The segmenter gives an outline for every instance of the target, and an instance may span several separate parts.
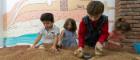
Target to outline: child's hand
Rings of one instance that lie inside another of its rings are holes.
[[[99,42],[97,42],[95,48],[95,54],[98,55],[102,55],[103,49],[103,47],[101,43]]]
[[[80,47],[76,50],[80,51],[83,51],[83,48]]]
[[[31,47],[31,48],[35,48],[35,45],[34,45],[32,46]]]
[[[35,46],[31,46],[26,50],[33,50],[31,49],[35,48]]]
[[[79,48],[75,51],[74,50],[74,55],[81,58],[82,56],[83,58],[83,49],[81,47]]]
[[[109,43],[116,44],[114,45],[120,46],[122,45],[118,42],[112,41],[109,40]]]
[[[57,48],[54,46],[53,45],[50,49],[54,51],[57,51]]]
[[[103,47],[101,43],[99,42],[97,42],[95,48],[101,51],[103,50]]]

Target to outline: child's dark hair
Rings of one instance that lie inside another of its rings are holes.
[[[41,15],[40,19],[42,22],[45,21],[49,21],[54,22],[54,17],[52,13],[45,13]]]
[[[70,30],[70,31],[75,32],[77,28],[75,20],[71,18],[68,18],[65,23],[63,27],[66,29],[69,29],[67,27],[70,22],[72,26],[72,28]]]
[[[123,18],[118,18],[117,22],[118,21],[121,22]]]
[[[116,22],[115,24],[115,28],[116,30],[120,30],[126,32],[131,31],[131,27],[129,23],[125,22]]]
[[[87,6],[87,13],[90,15],[95,16],[103,13],[104,11],[104,4],[102,2],[98,1],[93,1],[89,2],[89,4]]]
[[[124,22],[122,21],[126,19],[121,17],[117,19],[117,22]]]

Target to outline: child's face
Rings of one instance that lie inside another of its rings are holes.
[[[67,29],[70,30],[72,28],[72,24],[69,22],[67,26]]]
[[[49,29],[53,27],[53,22],[49,21],[43,21],[43,26],[44,24],[45,28]]]
[[[122,34],[124,32],[120,30],[117,31],[118,34]]]
[[[97,20],[100,18],[101,14],[94,16],[89,15],[89,17],[92,21],[96,21]]]
[[[125,20],[126,19],[122,18],[122,22],[125,22]]]

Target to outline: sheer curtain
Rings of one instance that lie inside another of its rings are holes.
[[[4,47],[5,43],[4,33],[3,24],[3,18],[6,6],[5,0],[0,0],[0,47]]]

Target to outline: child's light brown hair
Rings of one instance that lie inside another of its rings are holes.
[[[98,1],[93,1],[89,2],[89,4],[87,6],[87,13],[92,16],[96,16],[103,13],[104,11],[104,4],[102,2]]]

